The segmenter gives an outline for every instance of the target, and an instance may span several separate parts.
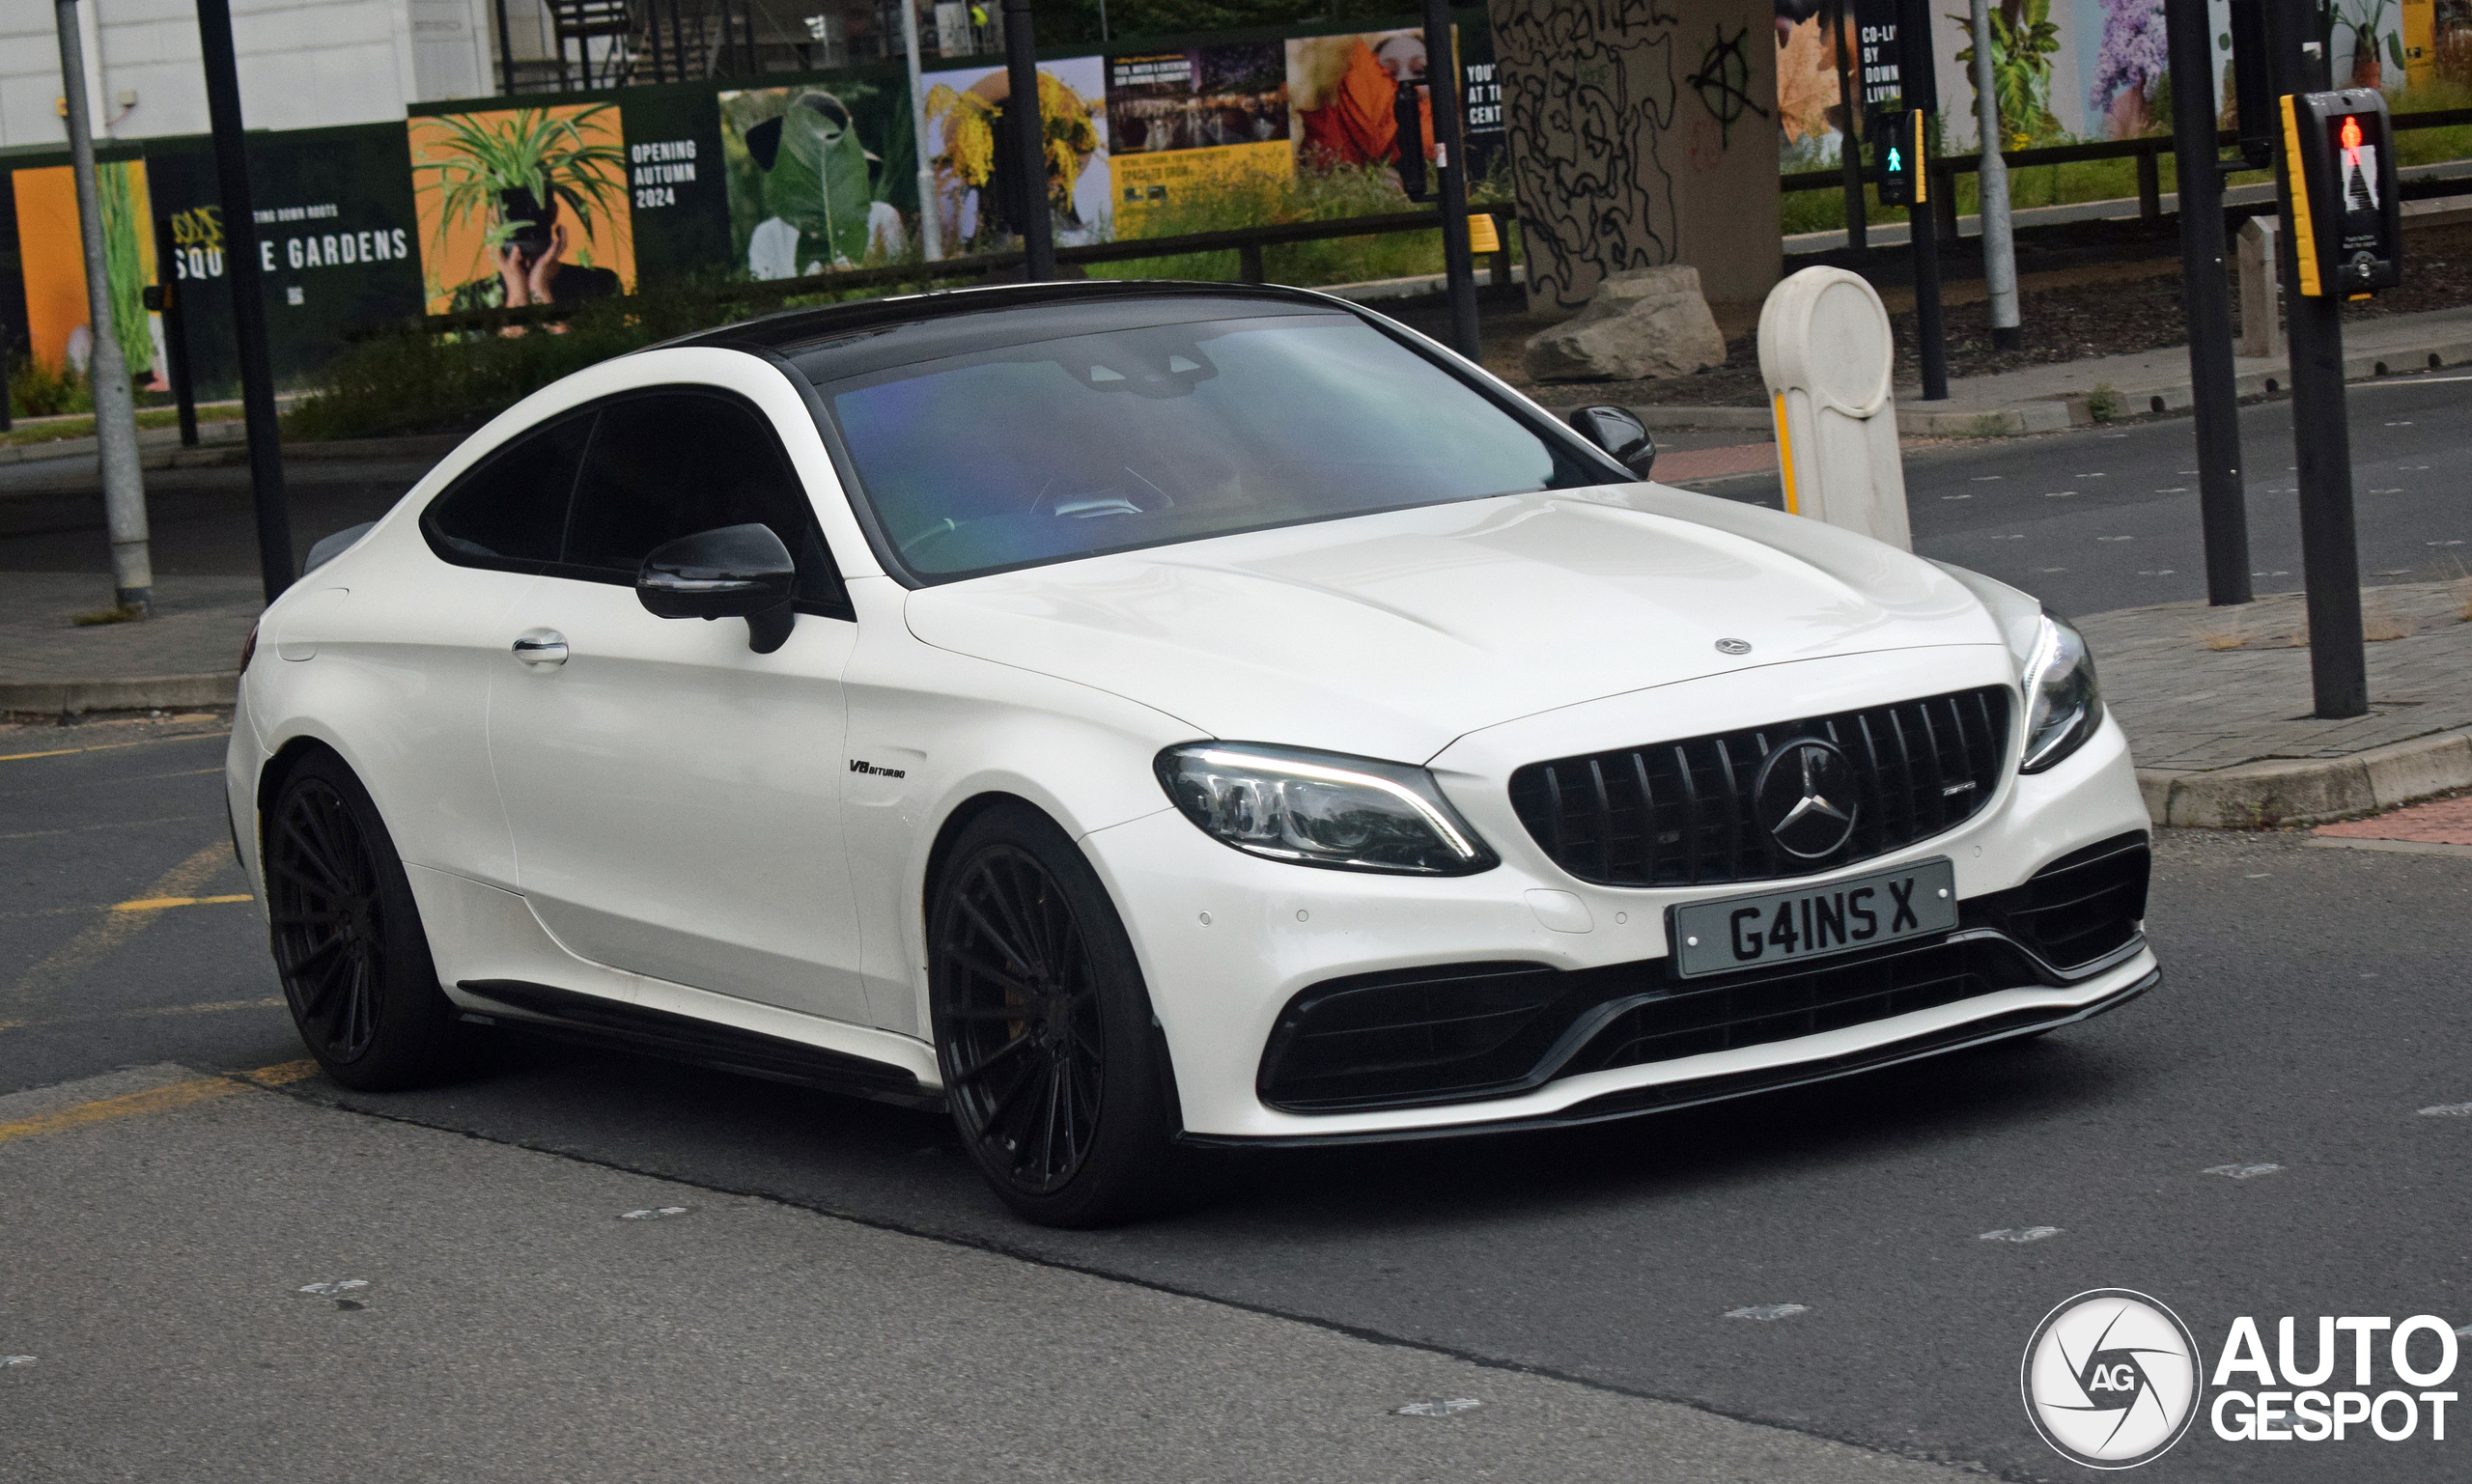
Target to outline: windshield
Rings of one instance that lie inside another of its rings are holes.
[[[1537,433],[1469,385],[1378,330],[1345,314],[1287,314],[1085,333],[912,364],[828,383],[821,389],[881,527],[913,574],[942,579],[1270,526],[1498,494],[1608,483],[1615,475]]]

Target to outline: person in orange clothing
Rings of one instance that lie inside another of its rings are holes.
[[[1306,155],[1329,164],[1364,165],[1393,163],[1399,129],[1394,108],[1400,83],[1421,81],[1428,61],[1420,34],[1410,31],[1309,39],[1290,43],[1294,50],[1290,72],[1293,103]],[[1433,154],[1430,98],[1420,97],[1419,104],[1422,151],[1429,160]]]

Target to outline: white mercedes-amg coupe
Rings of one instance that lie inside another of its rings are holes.
[[[1311,292],[1210,285],[1075,283],[944,293],[776,315],[607,361],[531,395],[465,441],[374,526],[329,539],[251,636],[227,767],[237,845],[262,884],[275,963],[307,1046],[339,1082],[382,1089],[441,1074],[469,1024],[521,1024],[949,1112],[987,1180],[1025,1218],[1063,1225],[1121,1219],[1157,1200],[1184,1149],[1458,1135],[1613,1119],[1838,1076],[2081,1021],[2148,990],[2146,812],[2078,633],[2019,592],[1821,523],[1646,482],[1652,442],[1618,407],[1556,419],[1473,365],[1376,314]]]

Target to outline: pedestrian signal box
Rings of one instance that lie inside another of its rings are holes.
[[[2377,89],[2355,89],[2285,96],[2281,100],[2299,292],[2306,295],[2361,299],[2401,283],[2402,217],[2386,100]]]
[[[1875,116],[1873,122],[1878,195],[1883,204],[1912,207],[1927,201],[1924,115],[1920,110]]]

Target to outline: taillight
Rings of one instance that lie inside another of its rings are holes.
[[[258,639],[258,625],[253,623],[244,639],[239,660],[239,671],[245,673],[254,656]]]

